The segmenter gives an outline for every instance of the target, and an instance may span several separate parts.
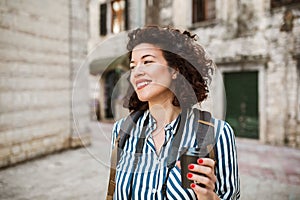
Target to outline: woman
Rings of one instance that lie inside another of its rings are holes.
[[[217,158],[216,162],[210,158],[199,158],[197,163],[193,163],[188,166],[189,172],[185,177],[194,182],[187,188],[183,188],[181,182],[180,165],[178,161],[176,166],[168,170],[168,158],[179,126],[184,123],[180,148],[197,146],[195,129],[190,125],[196,120],[192,107],[196,104],[200,103],[206,99],[208,91],[208,84],[213,67],[213,62],[207,58],[203,48],[195,42],[195,36],[186,31],[182,32],[176,29],[151,26],[135,30],[130,33],[127,48],[129,52],[130,66],[130,75],[129,80],[131,84],[125,105],[131,112],[142,111],[141,115],[137,120],[136,125],[130,129],[130,136],[126,142],[118,163],[115,180],[116,184],[114,199],[199,199],[239,199],[239,181],[234,134],[231,128],[226,122],[216,119],[212,119],[215,129]],[[116,140],[124,123],[124,119],[115,123],[113,131],[113,143]],[[141,154],[135,155],[138,143],[143,133],[145,137],[141,149]],[[179,153],[176,159],[179,160]]]

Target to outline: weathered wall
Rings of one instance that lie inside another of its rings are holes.
[[[87,55],[88,33],[88,1],[84,0],[70,0],[70,37],[69,35],[70,43],[70,66],[71,74],[70,72],[71,90],[71,107],[72,111],[71,122],[71,147],[81,146],[82,144],[86,145],[90,143],[90,132],[89,128],[90,114],[90,105],[89,82],[89,67],[87,63]]]
[[[79,43],[74,38],[73,42],[77,44],[70,47],[70,4],[68,0],[49,1],[51,0],[39,1],[32,0],[24,1],[20,1],[0,0],[0,46],[1,44],[0,62],[0,167],[5,166],[70,147],[70,134],[72,133],[71,100],[71,73],[75,70],[70,68],[70,61],[74,67],[78,64],[75,58],[77,55],[74,49],[84,49],[86,45],[82,48],[82,43]],[[70,57],[70,51],[75,52]],[[79,25],[76,29],[83,29]]]
[[[263,92],[260,97],[260,103],[264,103],[260,107],[261,124],[263,124],[260,135],[260,139],[264,142],[273,144],[286,145],[300,148],[299,93],[299,68],[297,71],[297,58],[300,54],[299,48],[300,12],[299,8],[294,7],[271,9],[269,0],[261,1],[256,1],[216,0],[217,17],[215,23],[209,26],[200,27],[193,31],[199,36],[199,42],[206,48],[209,53],[217,63],[219,68],[225,69],[228,63],[234,63],[235,66],[243,66],[248,63],[256,63],[261,68],[259,73],[263,73],[260,88]],[[292,31],[281,31],[283,23],[284,11],[290,8],[294,15],[293,27]],[[187,29],[191,24],[188,18],[183,16],[179,20],[178,16],[173,18],[173,23],[177,26],[181,26],[182,22]],[[168,9],[173,9],[174,16],[178,13],[185,13],[178,7],[185,8],[186,6],[181,6],[179,1],[175,0],[176,5]],[[188,19],[185,22],[181,19]],[[242,70],[249,70],[247,67]],[[191,13],[186,12],[188,16]]]

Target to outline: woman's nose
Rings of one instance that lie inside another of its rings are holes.
[[[134,70],[134,77],[136,77],[144,75],[145,73],[144,69],[142,64],[140,64],[136,66]]]

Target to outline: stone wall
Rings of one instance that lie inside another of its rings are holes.
[[[146,15],[145,20],[145,24],[148,25],[162,25],[160,26],[172,25],[172,8],[171,10],[173,1],[169,0],[162,0],[164,1],[158,0],[148,0],[150,1],[146,1],[146,5],[145,14]]]
[[[297,86],[299,78],[297,75],[297,63],[294,57],[295,51],[295,39],[297,35],[295,31],[286,32],[280,30],[283,24],[284,8],[277,10],[266,9],[264,13],[259,13],[260,10],[255,10],[254,5],[244,7],[247,11],[239,14],[238,21],[237,37],[223,40],[219,38],[209,42],[208,47],[213,55],[220,61],[219,64],[222,65],[222,60],[230,58],[241,64],[248,61],[243,60],[239,60],[240,55],[255,58],[267,58],[264,70],[264,91],[265,104],[261,107],[260,114],[264,113],[264,119],[260,122],[265,123],[265,128],[261,131],[260,136],[263,142],[279,145],[286,145],[300,148],[300,142],[299,140],[300,132],[296,130],[300,123],[297,119],[297,107],[299,106]],[[299,27],[299,20],[294,22],[295,30]],[[210,44],[216,44],[220,44],[212,47]],[[231,55],[223,55],[228,53],[231,52]],[[251,19],[246,15],[252,15]],[[256,16],[261,16],[261,18],[255,17]],[[220,52],[222,48],[224,52]]]
[[[0,167],[9,165],[70,147],[70,134],[72,133],[71,96],[71,73],[77,64],[75,49],[80,49],[81,53],[85,53],[86,44],[82,47],[83,44],[74,39],[72,49],[70,46],[70,17],[70,4],[68,0],[49,1],[51,0],[38,1],[32,0],[20,1],[0,0],[0,10],[1,14],[0,21],[0,77]],[[80,24],[76,29],[85,29]],[[76,31],[72,33],[75,39]],[[74,53],[70,57],[70,50]]]
[[[297,62],[299,62],[299,51],[300,9],[295,6],[291,6],[272,9],[269,0],[263,1],[256,1],[216,0],[217,17],[214,24],[203,27],[200,27],[193,31],[199,36],[199,41],[213,58],[218,65],[219,68],[224,69],[230,62],[235,66],[247,66],[247,63],[253,63],[258,66],[262,66],[258,73],[262,73],[261,77],[261,90],[264,92],[259,96],[261,105],[259,110],[261,119],[260,138],[262,142],[280,145],[286,145],[299,148],[300,147],[299,92],[299,69],[297,69]],[[294,16],[292,31],[283,26],[284,22],[285,10],[291,10]],[[187,16],[182,16],[180,21],[177,15],[170,24],[183,27],[189,28],[190,22]],[[176,7],[171,8],[174,16],[178,13],[190,13],[176,9],[180,7],[184,8],[188,6],[180,5],[182,2],[175,0]],[[242,70],[250,70],[245,67]]]
[[[71,0],[70,3],[70,65],[71,73],[70,77],[71,81],[71,107],[72,111],[71,120],[72,121],[71,126],[71,146],[74,147],[90,144],[90,132],[89,128],[90,114],[90,107],[89,80],[89,67],[87,63],[88,27],[88,0]]]

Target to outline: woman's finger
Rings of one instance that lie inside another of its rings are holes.
[[[205,196],[206,198],[204,199],[216,199],[214,198],[214,194],[213,190],[206,188],[201,187],[194,183],[193,183],[189,186],[193,189],[197,196],[197,199],[201,199],[200,198]]]
[[[205,186],[205,187],[210,189],[213,190],[214,190],[215,186],[215,182],[210,178],[203,175],[196,174],[192,173],[188,173],[187,176],[187,178],[197,184],[201,184]]]
[[[199,158],[197,161],[198,164],[204,166],[209,166],[213,168],[214,170],[215,162],[213,159],[207,158]]]
[[[192,172],[199,173],[204,175],[210,178],[211,178],[215,183],[216,179],[214,172],[214,169],[210,166],[204,166],[196,164],[190,164],[188,167],[188,169]]]

